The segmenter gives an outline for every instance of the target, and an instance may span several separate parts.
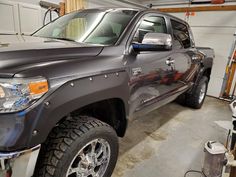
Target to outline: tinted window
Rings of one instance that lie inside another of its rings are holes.
[[[176,21],[172,20],[171,21],[173,31],[174,39],[174,46],[179,46],[180,48],[182,47],[187,48],[191,47],[191,43],[189,31],[188,32],[188,27],[185,25]]]
[[[64,16],[47,25],[34,34],[36,36],[66,40],[66,39],[84,43],[100,44],[111,45],[115,43],[118,39],[131,20],[138,11],[126,10],[116,10],[108,12],[98,11],[86,11],[76,12]]]
[[[163,17],[151,16],[144,18],[141,23],[134,37],[133,42],[137,42],[141,43],[145,35],[145,34],[150,33],[167,33],[167,30],[165,20]]]

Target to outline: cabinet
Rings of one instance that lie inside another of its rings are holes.
[[[23,3],[14,2],[6,0],[0,0],[0,23],[1,21],[0,28],[0,34],[24,34],[28,35],[30,34],[42,26],[42,17],[41,10],[40,6]]]

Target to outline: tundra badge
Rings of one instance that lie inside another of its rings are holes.
[[[142,73],[142,68],[140,67],[136,68],[132,68],[132,72],[133,76],[136,76]]]

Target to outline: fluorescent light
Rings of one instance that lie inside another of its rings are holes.
[[[147,21],[143,21],[142,24],[145,25],[150,26],[154,26],[154,23]]]

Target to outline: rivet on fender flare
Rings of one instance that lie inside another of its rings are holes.
[[[108,76],[106,75],[103,77],[108,78]]]
[[[38,131],[36,130],[33,131],[33,136],[36,136],[38,133]]]
[[[116,76],[119,76],[119,73],[117,71]]]
[[[45,105],[48,106],[51,104],[49,102],[45,102]]]
[[[93,79],[94,78],[90,77],[89,80],[92,81]]]
[[[73,88],[74,87],[74,83],[73,82],[70,84]]]

